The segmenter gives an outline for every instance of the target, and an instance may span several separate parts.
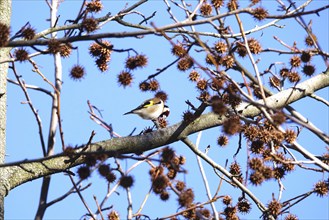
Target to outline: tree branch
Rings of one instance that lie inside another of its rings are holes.
[[[19,163],[0,165],[0,171],[3,175],[3,179],[7,180],[6,184],[7,192],[12,189],[28,181],[56,173],[62,172],[70,168],[78,165],[84,163],[84,157],[79,155],[102,152],[114,157],[117,155],[146,151],[170,144],[184,139],[189,135],[197,132],[221,125],[225,121],[226,117],[220,117],[213,113],[208,113],[202,115],[191,123],[180,122],[169,127],[141,135],[110,139],[90,144],[88,147],[82,146],[76,150],[76,154],[73,159],[63,153],[31,161],[23,161]],[[288,89],[266,98],[266,103],[268,108],[280,109],[289,104],[309,95],[316,91],[329,86],[329,68],[325,72],[298,84],[293,88]],[[257,116],[260,112],[259,108],[248,103],[243,103],[237,107],[237,112],[246,117],[252,117]],[[329,166],[319,160],[314,162],[324,170],[329,171]],[[314,159],[307,156],[312,154],[304,149],[302,153],[307,159]],[[259,104],[264,104],[263,101],[259,101]]]

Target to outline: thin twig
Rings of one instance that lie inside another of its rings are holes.
[[[20,78],[17,73],[14,62],[12,62],[12,69],[17,81],[17,82],[23,91],[24,94],[26,98],[28,104],[34,115],[38,125],[39,132],[39,136],[41,144],[43,155],[46,156],[47,154],[46,147],[43,135],[43,131],[42,122],[37,110],[34,107],[32,103],[32,101],[27,91],[25,83]]]
[[[206,191],[207,196],[209,200],[212,200],[213,196],[211,194],[207,177],[206,176],[202,163],[200,158],[197,154],[196,157],[199,168]],[[210,203],[211,206],[213,211],[214,217],[217,220],[218,220],[218,213],[214,203]],[[202,131],[200,131],[197,136],[197,138],[195,146],[197,148],[199,148],[200,141],[201,139]]]

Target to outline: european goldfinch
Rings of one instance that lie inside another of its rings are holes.
[[[129,114],[135,114],[139,115],[143,119],[155,121],[156,120],[161,116],[168,116],[169,114],[169,110],[168,106],[165,106],[163,101],[161,99],[154,97],[156,98],[149,99],[143,102],[141,105],[134,109],[124,114],[124,115]]]

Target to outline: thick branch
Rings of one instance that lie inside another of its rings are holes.
[[[120,138],[115,138],[95,143],[87,147],[82,147],[76,150],[77,155],[88,153],[97,153],[102,152],[107,153],[111,156],[122,154],[126,154],[145,151],[173,143],[177,141],[182,140],[191,134],[207,129],[221,125],[226,118],[217,115],[213,113],[209,113],[200,116],[196,120],[189,124],[181,122],[166,128],[142,135],[124,137]],[[75,161],[69,157],[62,154],[60,154],[37,160],[5,165],[0,167],[0,172],[7,181],[6,186],[8,191],[26,182],[45,176],[64,171],[70,168],[78,165],[84,162],[83,157],[76,157]],[[296,87],[285,90],[267,98],[266,103],[268,107],[278,109],[307,96],[318,90],[329,86],[329,69],[324,73],[320,74],[297,85]],[[253,117],[261,113],[257,107],[247,103],[242,103],[237,109],[244,117]],[[329,166],[319,160],[314,161],[314,157],[310,157],[311,153],[303,149],[302,154],[307,158],[313,160],[317,166],[329,172]],[[264,104],[264,101],[259,101],[259,104]]]

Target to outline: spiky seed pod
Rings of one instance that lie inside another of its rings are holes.
[[[222,100],[219,96],[216,95],[211,98],[211,103],[212,111],[217,114],[222,115],[223,115],[227,112],[227,108],[225,104],[224,104]]]
[[[257,141],[259,136],[259,127],[254,126],[250,125],[245,125],[242,130],[245,137],[246,138],[250,141]]]
[[[90,45],[89,48],[89,52],[92,57],[97,57],[101,55],[102,54],[101,52],[102,46],[97,43],[94,43]]]
[[[164,118],[160,117],[159,119],[158,117],[158,123],[160,128],[166,128],[168,125],[168,121]]]
[[[130,175],[125,175],[121,177],[119,181],[119,185],[124,188],[127,188],[132,186],[134,182],[134,178]]]
[[[141,82],[139,85],[139,89],[144,92],[147,91],[151,90],[150,89],[150,84],[149,83],[144,81],[145,82]]]
[[[194,62],[192,58],[190,56],[186,56],[182,58],[178,61],[177,68],[182,71],[185,71],[189,69],[193,66]]]
[[[226,219],[234,219],[236,220],[236,216],[237,210],[236,206],[232,207],[233,206],[227,206],[224,210],[224,214],[226,217]]]
[[[31,27],[26,27],[22,32],[22,37],[26,40],[32,40],[35,36],[36,32],[35,34],[35,29]]]
[[[269,78],[269,83],[271,87],[281,87],[282,86],[281,81],[278,77],[274,76],[273,76]]]
[[[226,52],[227,50],[227,44],[223,41],[219,41],[215,43],[214,47],[216,51],[217,52],[221,54]]]
[[[67,43],[65,44],[61,44],[59,54],[60,52],[60,56],[66,58],[70,56],[72,49],[72,45],[71,43]]]
[[[146,56],[142,54],[141,54],[134,56],[130,57],[127,59],[125,64],[126,68],[133,70],[137,68],[141,68],[146,66],[148,62],[148,60]]]
[[[228,4],[227,2],[227,7],[229,11],[231,11],[235,10],[239,8],[239,5],[238,0],[229,0]]]
[[[183,212],[182,215],[185,219],[198,219],[196,218],[200,216],[197,216],[196,212],[196,208],[191,208],[193,209],[188,209],[188,210]],[[189,206],[193,206],[193,204],[192,204]]]
[[[214,8],[218,8],[223,6],[224,4],[224,0],[211,0],[211,4],[212,4]]]
[[[255,154],[261,154],[264,150],[264,143],[262,141],[256,140],[254,142],[253,140],[250,147],[250,151]]]
[[[261,171],[262,175],[264,176],[265,180],[269,180],[269,179],[273,178],[273,172],[272,168],[267,166],[263,166],[263,169]]]
[[[172,148],[168,147],[166,147],[162,150],[161,157],[161,161],[164,163],[171,163],[175,156],[175,152]]]
[[[108,60],[110,60],[106,57],[101,56],[100,58],[99,56],[98,60],[97,58],[95,62],[98,68],[101,72],[104,72],[108,70]]]
[[[231,117],[224,121],[223,126],[223,132],[228,135],[233,135],[241,131],[241,123],[239,117]]]
[[[61,44],[58,40],[54,39],[50,39],[48,42],[48,49],[49,53],[54,54],[59,53],[61,50]]]
[[[103,40],[100,41],[102,45],[99,44],[95,42],[89,46],[89,52],[92,57],[109,56],[110,56],[112,52],[113,46],[110,42]]]
[[[241,169],[240,165],[236,162],[233,162],[230,166],[229,171],[232,175],[237,176],[241,174]]]
[[[97,157],[96,159],[95,155],[87,155],[85,159],[85,164],[90,167],[95,166],[97,162]]]
[[[162,191],[160,195],[160,199],[163,201],[167,201],[169,199],[170,195],[168,191]]]
[[[164,102],[166,102],[168,99],[168,94],[166,92],[162,91],[158,91],[155,95],[155,97],[159,98]]]
[[[243,44],[239,43],[241,44],[237,44],[237,50],[236,51],[240,57],[245,57],[247,54],[248,53],[246,48]]]
[[[152,185],[152,189],[154,193],[159,194],[163,192],[166,188],[167,187],[169,182],[168,178],[164,175],[158,175],[153,181]]]
[[[149,81],[150,87],[150,91],[157,91],[158,90],[160,86],[158,81],[155,79],[153,79]]]
[[[208,3],[203,3],[200,8],[200,13],[204,16],[210,16],[212,12],[212,6]]]
[[[233,67],[235,62],[233,56],[229,55],[225,56],[222,58],[222,65],[227,68],[229,68]]]
[[[316,35],[312,34],[311,35],[310,37],[309,35],[305,38],[305,42],[307,46],[314,46],[314,41],[316,41],[317,41],[317,39]],[[312,37],[314,40],[313,42]]]
[[[190,111],[188,110],[184,112],[183,115],[183,121],[187,123],[189,123],[195,120],[196,118],[196,116]]]
[[[227,205],[227,206],[231,204],[232,203],[232,199],[229,195],[225,195],[222,200],[223,204]]]
[[[245,214],[249,213],[251,209],[251,203],[246,199],[243,199],[239,200],[237,204],[237,208],[240,213]]]
[[[71,79],[75,80],[79,80],[83,79],[86,74],[85,70],[83,66],[76,64],[78,65],[74,65],[70,71],[70,75],[69,75]]]
[[[177,173],[177,169],[169,168],[168,169],[167,177],[172,180],[176,177]]]
[[[211,218],[211,214],[210,210],[209,210],[205,208],[204,208],[199,212],[207,219],[211,219],[210,216]]]
[[[266,10],[262,7],[258,7],[254,9],[253,10],[253,16],[255,19],[260,21],[264,19],[268,16],[268,11]]]
[[[197,82],[197,88],[202,91],[206,90],[208,86],[207,80],[205,79],[199,79]]]
[[[295,168],[295,164],[292,163],[292,159],[286,159],[288,160],[284,160],[287,162],[282,164],[282,168],[287,172],[292,172]]]
[[[86,4],[86,10],[90,12],[96,12],[96,13],[101,11],[103,7],[102,2],[99,0],[92,0],[92,1]]]
[[[262,153],[262,157],[264,161],[268,161],[272,160],[271,151],[270,149],[265,149]]]
[[[249,177],[249,181],[254,185],[256,186],[261,185],[264,181],[265,179],[262,173],[258,171],[255,171],[251,173]]]
[[[175,186],[176,189],[181,192],[182,191],[184,190],[186,186],[184,182],[182,181],[177,181],[177,182]]]
[[[154,180],[158,175],[162,175],[164,170],[163,166],[158,166],[156,167],[152,167],[149,172],[150,176],[151,176],[151,180]]]
[[[171,51],[173,55],[174,55],[181,58],[185,56],[186,54],[187,56],[187,51],[184,47],[183,45],[179,44],[175,44],[172,49]]]
[[[209,92],[205,91],[202,91],[199,96],[198,99],[204,102],[208,102],[211,96],[210,96]]]
[[[193,70],[192,70],[189,75],[189,79],[190,81],[195,82],[199,80],[200,76],[200,75],[197,71]]]
[[[227,145],[229,140],[228,141],[228,137],[224,135],[222,135],[218,137],[217,139],[217,143],[219,146],[223,146],[222,147]]]
[[[298,217],[295,215],[290,213],[286,216],[285,216],[284,220],[298,220]]]
[[[263,167],[264,161],[263,162],[260,158],[254,157],[255,158],[251,158],[248,162],[248,166],[252,169],[257,171],[261,171]]]
[[[105,177],[108,182],[111,183],[112,183],[116,180],[116,176],[113,172],[109,172]]]
[[[73,156],[75,153],[75,148],[71,146],[66,146],[63,153],[68,156]]]
[[[103,164],[99,166],[98,171],[101,176],[105,177],[110,173],[110,169],[109,165],[105,164]]]
[[[281,179],[285,176],[286,172],[283,167],[277,167],[273,169],[273,177],[276,179]]]
[[[255,88],[254,86],[252,92],[253,90],[253,94],[256,98],[261,99],[262,99],[262,95],[261,90],[259,86],[255,86]]]
[[[192,203],[194,199],[194,194],[193,190],[189,188],[190,189],[187,189],[181,192],[179,196],[178,201],[179,205],[183,206],[184,207],[189,207]]]
[[[29,55],[27,50],[23,48],[20,48],[16,50],[15,49],[14,56],[19,62],[21,62],[25,61],[29,59]]]
[[[77,172],[80,179],[83,180],[87,179],[90,175],[91,174],[90,169],[88,166],[82,166],[78,168]]]
[[[278,217],[276,216],[280,213],[282,206],[280,202],[274,199],[267,205],[268,211],[269,214],[275,216],[273,217]]]
[[[131,73],[124,71],[123,71],[117,76],[118,80],[117,80],[119,85],[121,86],[121,85],[125,88],[126,86],[130,86],[133,80],[133,77]]]
[[[300,57],[302,62],[306,63],[310,61],[312,56],[311,57],[311,53],[308,51],[303,51]]]
[[[329,189],[329,182],[321,181],[320,181],[316,183],[314,187],[314,191],[317,196],[322,197],[328,195]]]
[[[315,66],[310,64],[309,65],[305,65],[303,66],[303,70],[302,70],[305,75],[308,76],[312,76],[314,74],[315,70]]]
[[[296,140],[297,136],[297,135],[294,130],[287,129],[285,132],[285,139],[288,143],[292,143]]]
[[[5,46],[8,42],[10,33],[10,29],[8,25],[1,23],[0,24],[0,47],[1,47]]]
[[[91,18],[86,18],[82,21],[81,26],[82,24],[82,29],[86,31],[88,33],[94,32],[94,31],[98,29],[98,25],[99,23],[95,18],[89,17]]]
[[[224,88],[224,85],[226,80],[222,77],[216,77],[215,79],[214,77],[211,83],[210,88],[215,91],[218,91]]]
[[[262,50],[262,48],[259,42],[254,38],[251,38],[247,40],[249,48],[251,53],[255,54],[259,54]]]
[[[294,56],[290,58],[290,63],[292,67],[299,67],[301,64],[301,60],[299,56],[295,55]]]
[[[280,73],[281,77],[285,78],[288,77],[290,72],[289,69],[285,68],[282,68],[280,71]]]
[[[300,81],[300,79],[301,79],[299,74],[297,73],[299,72],[293,71],[288,75],[288,80],[292,83],[296,83]]]
[[[107,219],[110,220],[120,220],[120,216],[119,216],[118,212],[117,212],[114,210],[113,210],[107,215]]]

